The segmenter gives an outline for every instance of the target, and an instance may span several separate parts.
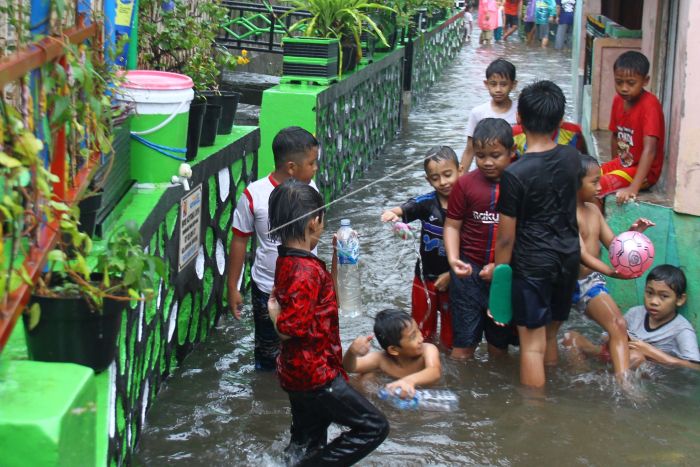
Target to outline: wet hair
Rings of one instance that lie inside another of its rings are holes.
[[[274,188],[269,199],[269,219],[270,231],[269,235],[272,240],[280,241],[283,245],[292,240],[304,240],[307,225],[310,220],[318,215],[323,220],[324,210],[324,203],[321,194],[309,185],[294,179],[290,179]]]
[[[309,131],[297,126],[291,126],[280,130],[274,138],[272,144],[272,148],[275,166],[279,167],[283,164],[289,161],[300,163],[307,150],[320,146],[318,141]]]
[[[498,75],[511,80],[511,81],[515,81],[516,77],[516,69],[514,65],[510,62],[504,59],[500,58],[491,62],[487,68],[485,74],[487,80],[494,75]]]
[[[454,162],[455,166],[459,168],[459,161],[456,154],[454,150],[448,146],[434,146],[429,149],[426,153],[424,160],[424,169],[427,173],[428,166],[430,162],[437,162],[445,160]]]
[[[400,347],[400,343],[403,330],[412,324],[412,317],[404,311],[396,309],[386,309],[377,313],[375,317],[374,329],[374,333],[380,346],[386,351],[390,345]]]
[[[548,80],[541,80],[533,83],[525,87],[520,94],[518,101],[518,113],[520,117],[522,127],[529,132],[540,134],[550,134],[558,128],[564,116],[565,111],[566,99],[560,87]]]
[[[501,144],[505,148],[510,151],[514,145],[513,133],[512,128],[505,119],[498,118],[484,118],[476,126],[473,133],[472,138],[474,146],[478,145],[482,147],[487,144],[496,142]]]
[[[643,77],[648,76],[650,65],[649,61],[645,55],[636,51],[627,51],[619,56],[614,63],[613,68],[614,71],[623,70],[637,74]]]
[[[646,283],[653,281],[662,281],[680,297],[686,293],[687,281],[684,272],[679,268],[675,266],[667,264],[654,267],[648,274],[646,279]]]
[[[580,160],[579,181],[582,181],[583,179],[588,173],[591,169],[595,169],[600,170],[600,164],[598,160],[594,157],[590,155],[584,154],[580,154]]]

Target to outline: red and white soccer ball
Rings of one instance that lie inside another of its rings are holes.
[[[639,278],[654,263],[654,246],[650,239],[645,235],[639,232],[631,231],[626,231],[614,237],[609,247],[609,258],[612,266],[622,278],[629,279]]]

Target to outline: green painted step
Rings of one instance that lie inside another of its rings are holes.
[[[92,369],[78,365],[25,361],[2,361],[0,365],[0,442],[1,464],[6,467],[43,466],[96,466],[96,427],[97,393]]]

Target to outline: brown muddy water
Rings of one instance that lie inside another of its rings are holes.
[[[358,465],[372,466],[415,465],[582,465],[588,466],[693,465],[700,464],[700,375],[687,371],[649,367],[633,376],[633,398],[616,389],[608,368],[599,363],[573,364],[562,351],[559,367],[548,373],[545,396],[532,396],[518,385],[518,349],[512,349],[509,358],[490,362],[485,349],[479,349],[476,360],[459,364],[443,358],[444,377],[440,386],[459,393],[459,410],[453,413],[401,412],[376,399],[376,387],[365,387],[371,400],[384,410],[392,425],[388,440]],[[280,388],[273,374],[256,372],[253,367],[253,318],[248,308],[241,323],[224,316],[210,339],[189,356],[160,393],[149,414],[134,461],[136,465],[211,466],[244,465],[282,465],[281,453],[288,441],[291,416],[287,396]],[[482,82],[487,64],[500,55],[515,63],[521,87],[535,79],[553,79],[571,96],[570,58],[562,52],[529,47],[516,43],[486,47],[467,45],[431,90],[431,95],[415,107],[394,143],[389,144],[367,173],[351,186],[352,191],[387,175],[420,158],[431,145],[448,144],[460,155],[465,143],[464,130],[469,109],[489,99]],[[430,190],[420,164],[332,206],[327,214],[327,231],[318,252],[323,260],[330,261],[330,236],[339,226],[340,218],[350,218],[361,236],[363,302],[366,310],[362,317],[340,320],[344,348],[359,334],[371,333],[373,315],[382,308],[397,307],[410,311],[410,293],[415,257],[411,243],[399,241],[379,219],[382,210]],[[595,339],[602,332],[595,324],[574,313],[563,329],[575,329]],[[331,426],[329,437],[337,436],[339,428]]]

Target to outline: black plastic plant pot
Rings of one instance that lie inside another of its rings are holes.
[[[116,356],[117,338],[119,333],[122,313],[128,302],[105,299],[102,312],[92,311],[84,298],[60,298],[32,296],[32,303],[38,303],[41,311],[38,323],[30,330],[30,317],[26,312],[23,316],[27,346],[30,359],[38,361],[74,363],[90,367],[96,372],[101,372],[108,368]]]
[[[215,143],[219,123],[222,113],[222,107],[219,105],[214,105],[207,102],[203,120],[199,146],[204,147],[213,146]]]
[[[222,108],[221,116],[218,124],[217,133],[221,135],[230,134],[232,131],[236,111],[241,94],[233,91],[205,91],[200,94],[205,97],[208,105],[212,104],[221,106]]]
[[[87,197],[80,201],[78,206],[80,210],[79,223],[80,221],[79,230],[85,233],[91,237],[95,234],[95,230],[97,213],[100,209],[102,202],[102,193],[97,193],[97,194]]]
[[[203,98],[197,98],[190,104],[188,126],[186,161],[191,161],[195,159],[198,151],[207,103],[207,101]]]
[[[357,52],[357,48],[356,44],[349,44],[345,45],[342,45],[342,73],[354,70],[356,68],[358,61]]]

